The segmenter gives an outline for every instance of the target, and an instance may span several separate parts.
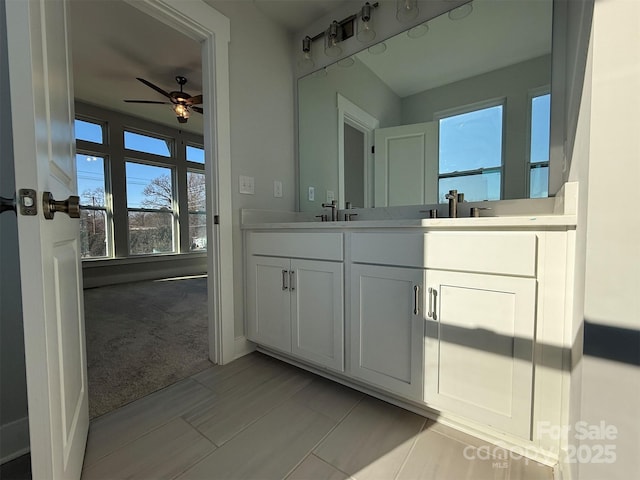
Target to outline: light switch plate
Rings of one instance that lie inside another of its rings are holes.
[[[274,183],[274,197],[279,198],[283,197],[283,186],[281,181],[275,180]]]
[[[254,194],[255,188],[254,177],[244,176],[241,175],[239,178],[239,193],[244,194]]]
[[[309,186],[311,187],[308,187],[308,200],[311,201],[315,201],[315,189],[313,186]]]

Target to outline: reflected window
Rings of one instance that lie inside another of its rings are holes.
[[[530,150],[529,155],[529,198],[543,198],[548,196],[549,153],[550,151],[550,93],[532,97],[530,106],[531,112]]]
[[[501,194],[503,128],[503,116],[504,106],[500,104],[442,118],[439,121],[439,203],[446,203],[445,194],[454,189],[463,192],[467,201],[500,200]]]

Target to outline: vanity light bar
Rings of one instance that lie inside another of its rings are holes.
[[[343,41],[353,36],[354,34],[354,21],[360,16],[362,16],[362,8],[359,12],[349,16],[341,20],[336,22],[340,28],[338,30],[340,36],[339,41]],[[323,37],[328,33],[324,30],[309,39],[313,42]],[[369,4],[370,8],[377,8],[380,4],[376,2],[372,4]]]

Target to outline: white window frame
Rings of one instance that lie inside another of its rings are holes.
[[[546,162],[538,162],[532,163],[531,160],[532,121],[532,103],[534,98],[546,95],[551,95],[551,88],[549,84],[544,86],[528,90],[527,101],[527,142],[525,156],[526,154],[525,186],[526,198],[530,198],[531,177],[531,173],[534,168],[540,168],[545,166],[549,169],[549,159]],[[549,158],[551,155],[551,145],[549,145]],[[551,139],[551,131],[550,133],[550,141]],[[550,123],[550,130],[551,128],[551,120]]]
[[[491,172],[498,170],[500,175],[500,186],[499,199],[502,199],[504,195],[504,169],[505,147],[506,136],[505,133],[505,122],[507,106],[507,97],[498,97],[474,103],[443,110],[434,113],[433,119],[437,122],[438,128],[438,143],[440,140],[440,121],[447,118],[490,108],[501,106],[502,110],[501,129],[502,127],[501,138],[500,167],[482,168],[478,169],[461,171],[444,174],[440,173],[440,159],[438,155],[438,198],[440,202],[440,179],[471,176]]]

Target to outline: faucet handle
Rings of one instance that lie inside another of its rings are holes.
[[[320,214],[322,215],[317,215],[314,217],[322,219],[319,221],[324,222],[328,221],[328,215],[326,214]]]
[[[490,210],[493,208],[489,207],[471,207],[470,212],[470,217],[480,217],[480,210]]]
[[[352,217],[357,216],[359,215],[356,213],[345,213],[344,216],[344,220],[348,222],[348,221],[352,221]]]

